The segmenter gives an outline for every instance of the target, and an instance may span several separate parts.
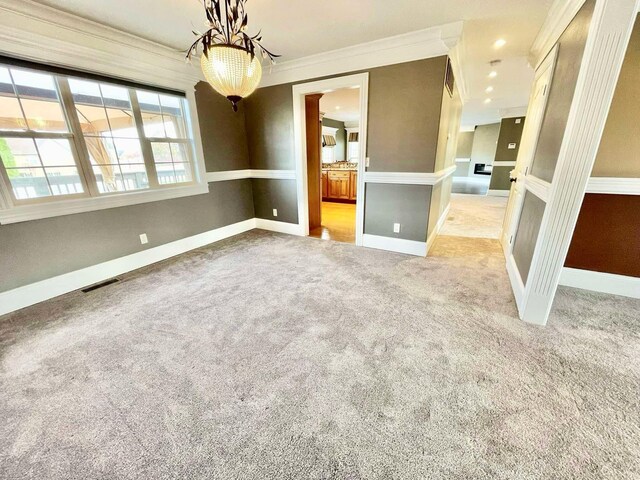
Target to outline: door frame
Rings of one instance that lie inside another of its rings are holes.
[[[510,176],[512,183],[500,238],[505,258],[509,259],[512,251],[513,240],[520,217],[524,195],[527,190],[534,190],[535,188],[531,182],[527,182],[527,176],[534,157],[547,106],[549,88],[552,82],[559,48],[556,44],[536,70],[532,86],[532,90],[526,115],[524,131],[521,142],[521,146],[513,172],[516,174],[515,178]],[[539,79],[548,74],[549,79],[541,103],[537,103],[537,86]]]
[[[522,280],[511,256],[507,263],[507,268],[515,294],[520,318],[526,322],[546,326],[562,271],[605,126],[632,31],[640,5],[640,0],[597,0],[590,26],[576,86],[556,166],[551,183],[528,175],[525,182],[532,194],[543,200],[546,204],[536,241],[526,284]]]
[[[298,223],[301,235],[309,237],[307,166],[306,143],[306,122],[304,113],[305,105],[304,100],[306,95],[317,93],[328,93],[334,90],[345,88],[359,88],[360,100],[360,114],[359,139],[360,155],[357,172],[356,227],[356,245],[361,247],[363,243],[364,221],[364,174],[366,170],[366,156],[367,134],[369,73],[358,74],[336,77],[328,79],[293,85],[293,112],[294,144],[297,189]]]

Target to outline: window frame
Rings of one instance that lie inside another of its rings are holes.
[[[84,192],[18,200],[4,165],[0,165],[0,224],[5,224],[150,202],[193,195],[208,193],[208,185],[205,178],[204,160],[198,153],[200,146],[196,139],[199,130],[196,117],[192,114],[191,105],[196,102],[192,92],[173,92],[137,83],[128,84],[117,79],[95,78],[78,73],[49,71],[46,67],[16,65],[0,61],[0,66],[52,75],[62,110],[69,132],[42,132],[30,130],[28,125],[25,131],[0,131],[0,137],[13,138],[63,138],[69,140],[70,148]],[[108,84],[125,88],[128,92],[149,186],[143,189],[108,192],[100,192],[72,93],[69,84],[70,78],[102,84]],[[148,91],[179,98],[186,138],[153,138],[145,135],[141,112],[137,97],[137,90]],[[180,143],[186,146],[191,181],[160,185],[152,149],[152,142]]]

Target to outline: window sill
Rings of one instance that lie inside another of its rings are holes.
[[[46,203],[13,207],[6,209],[0,209],[0,225],[9,224],[67,215],[153,202],[208,193],[208,183],[198,183],[184,186],[159,189],[97,197],[91,197],[69,200],[63,200]]]

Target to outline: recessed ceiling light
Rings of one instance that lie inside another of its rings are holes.
[[[502,39],[498,39],[494,44],[494,48],[497,48],[495,49],[501,48],[507,44],[506,40]]]
[[[491,71],[489,74],[489,78],[493,78],[497,77],[497,72],[495,71]]]
[[[340,110],[342,108],[340,106],[336,106],[335,108],[336,110]]]
[[[359,85],[355,85],[355,86],[350,87],[350,89],[359,89]]]
[[[492,99],[490,98],[488,98],[483,101],[485,102],[483,103],[488,104],[492,102]]]
[[[326,94],[331,93],[335,90],[330,89],[329,90],[325,90],[320,93]]]
[[[485,91],[488,93],[490,93],[494,91],[494,87],[490,86],[488,87],[487,87]]]

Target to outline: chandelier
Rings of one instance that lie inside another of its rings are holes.
[[[262,37],[260,32],[253,36],[246,34],[247,20],[245,5],[248,0],[203,0],[208,29],[205,33],[193,32],[198,38],[188,50],[187,56],[189,60],[196,55],[200,46],[202,46],[201,67],[206,79],[216,91],[231,101],[234,112],[238,109],[238,102],[252,93],[258,87],[262,74],[261,58],[268,59],[272,64],[279,55],[273,54],[261,45]]]

